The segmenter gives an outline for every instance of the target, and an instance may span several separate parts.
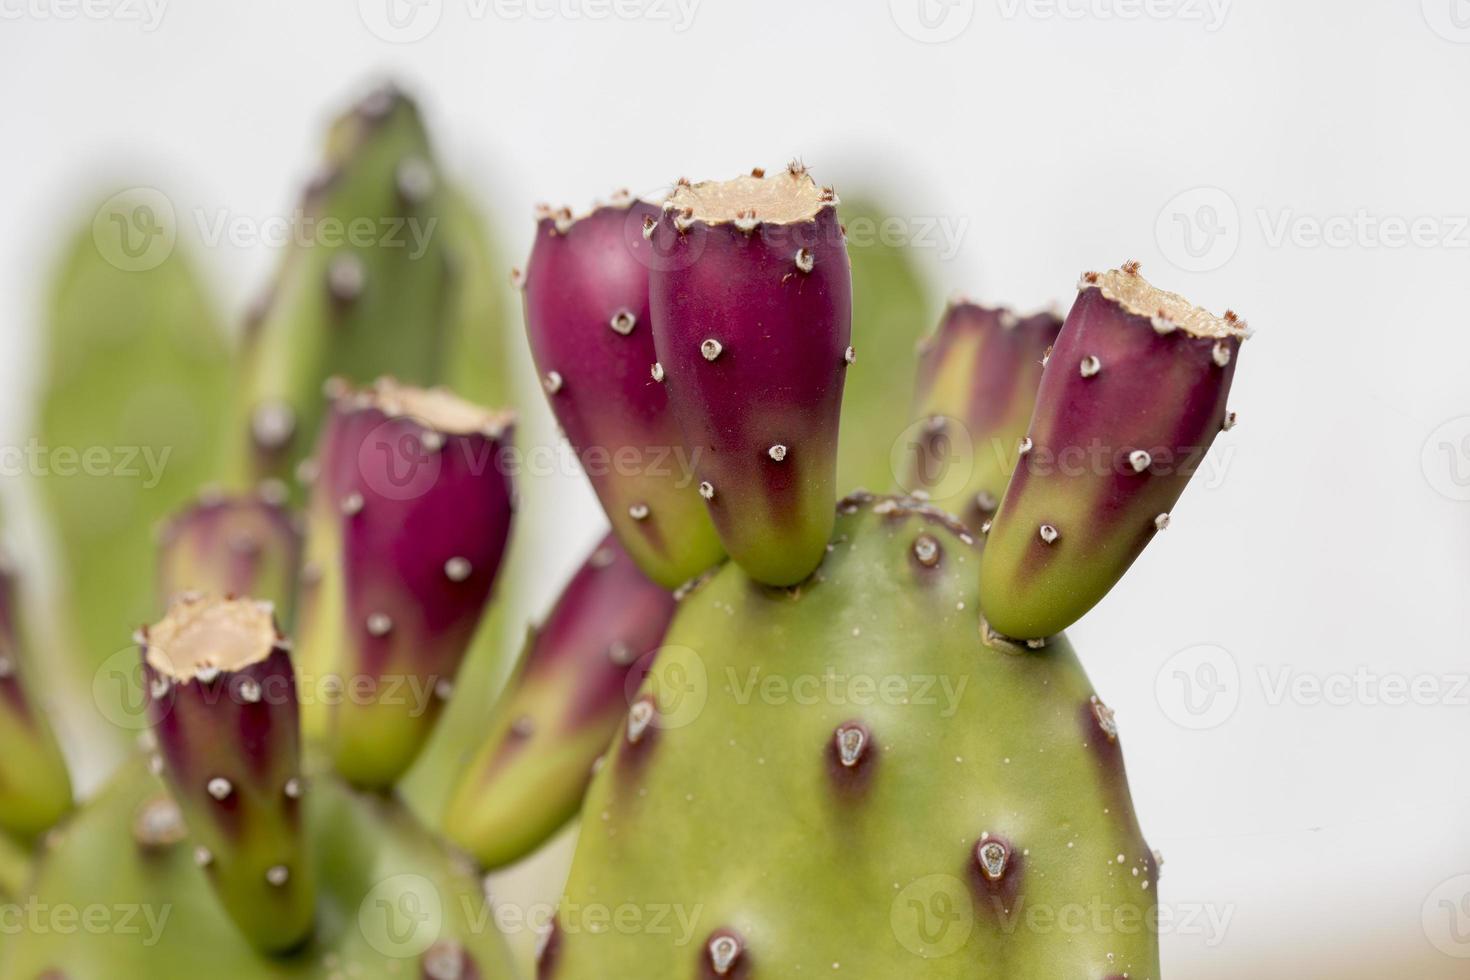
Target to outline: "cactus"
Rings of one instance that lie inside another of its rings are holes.
[[[503,451],[511,439],[514,415],[487,411],[440,389],[418,389],[383,378],[365,390],[339,385],[322,439],[310,519],[307,567],[303,574],[300,629],[306,673],[315,678],[332,678],[326,723],[337,769],[354,785],[381,788],[394,784],[419,753],[453,687],[454,678],[488,600],[508,540],[512,510],[512,488]]]
[[[67,767],[42,707],[37,703],[24,674],[32,667],[21,658],[14,577],[8,558],[0,553],[0,745],[5,749],[0,754],[0,829],[28,845],[63,818],[72,808],[73,794]]]
[[[389,372],[409,383],[430,384],[441,375],[449,319],[456,311],[451,292],[451,258],[446,236],[439,229],[443,204],[442,182],[415,104],[395,88],[387,85],[372,92],[332,124],[321,169],[304,194],[296,239],[283,256],[275,282],[247,322],[235,422],[234,482],[251,483],[266,477],[288,479],[311,445],[321,418],[320,385],[334,374],[362,383]]]
[[[738,567],[727,566],[682,603],[664,647],[589,793],[582,838],[554,930],[545,940],[538,976],[563,980],[616,976],[749,978],[847,974],[868,977],[1159,977],[1157,936],[1147,928],[1059,933],[1034,926],[1083,910],[1111,923],[1144,923],[1155,913],[1157,865],[1134,818],[1113,716],[1096,697],[1064,637],[1037,652],[976,630],[977,543],[962,526],[913,499],[860,496],[843,501],[831,551],[813,580],[794,590],[759,589]],[[644,928],[598,929],[594,917],[643,917]]]
[[[843,196],[842,215],[847,228],[862,228],[867,234],[849,237],[853,292],[852,345],[862,356],[848,369],[842,406],[837,485],[845,491],[861,487],[882,491],[903,474],[892,459],[894,444],[912,407],[912,385],[895,366],[907,363],[934,315],[913,248],[887,243],[881,233],[891,213],[873,200]]]
[[[1047,637],[1071,625],[1110,590],[1158,531],[1169,525],[1170,512],[1219,431],[1234,424],[1225,404],[1247,327],[1232,311],[1220,318],[1146,282],[1133,262],[1120,269],[1082,276],[1080,293],[1062,328],[1042,378],[1031,423],[1021,445],[1022,458],[989,530],[981,581],[981,609],[990,627],[1005,635],[1030,640]]]
[[[182,591],[252,596],[272,603],[281,621],[290,623],[302,546],[302,533],[295,516],[283,504],[285,489],[269,482],[254,494],[230,496],[213,489],[205,491],[194,504],[170,518],[160,531],[158,546],[158,592],[161,608]]]
[[[649,309],[649,270],[658,260],[643,233],[644,222],[654,222],[660,212],[654,205],[628,198],[575,220],[569,210],[543,211],[524,279],[527,330],[535,362],[553,411],[584,466],[617,535],[645,575],[672,589],[720,561],[724,552],[690,473],[691,460],[670,405],[663,367],[657,360]]]
[[[935,504],[961,517],[969,527],[978,528],[993,517],[1018,459],[1017,451],[1030,420],[1043,363],[1061,327],[1060,319],[1047,311],[1023,318],[1005,309],[989,308],[958,300],[947,309],[936,333],[920,346],[915,417],[923,420],[902,485],[909,491],[924,490]]]
[[[651,316],[659,369],[696,464],[699,486],[727,552],[759,582],[785,586],[803,580],[819,563],[831,531],[843,378],[855,354],[850,344],[852,287],[844,237],[836,216],[836,193],[819,187],[801,164],[795,164],[771,178],[761,171],[730,181],[679,185],[659,220],[647,226],[658,257],[650,273]]]
[[[248,940],[267,953],[289,952],[306,940],[313,926],[315,895],[314,867],[305,859],[299,800],[304,792],[301,769],[297,690],[287,642],[274,623],[271,606],[252,599],[226,599],[187,592],[175,599],[163,620],[140,632],[139,639],[150,700],[150,716],[167,785],[196,844],[195,857],[216,889],[223,906]]]
[[[49,465],[36,476],[59,545],[58,573],[60,601],[49,620],[35,623],[61,630],[67,668],[87,681],[107,658],[120,652],[119,629],[149,620],[156,612],[152,580],[139,572],[139,556],[149,555],[154,527],[214,476],[227,408],[221,394],[229,389],[226,340],[200,278],[179,243],[153,267],[131,268],[89,224],[70,243],[54,279],[43,343],[44,378],[39,410],[39,444]],[[112,198],[97,217],[133,220],[145,214],[160,234],[173,235],[168,215],[142,198],[124,196]],[[116,698],[116,705],[100,707],[108,715],[122,703],[123,691],[99,688],[96,696]]]
[[[602,540],[570,581],[543,625],[531,631],[524,654],[487,726],[489,735],[466,769],[445,816],[446,833],[489,868],[510,864],[545,841],[577,811],[599,756],[626,715],[630,671],[656,651],[675,609],[675,597],[644,577],[613,534]]]
[[[132,759],[99,795],[56,833],[29,890],[35,908],[106,908],[119,916],[104,930],[39,930],[9,937],[0,952],[0,979],[29,980],[38,977],[208,977],[224,980],[318,980],[352,976],[368,978],[454,976],[435,972],[449,953],[471,964],[459,975],[487,980],[513,980],[517,976],[488,910],[478,877],[391,799],[354,792],[328,772],[308,773],[302,805],[320,910],[312,937],[297,953],[266,957],[255,949],[225,913],[197,860],[179,809],[140,759]]]

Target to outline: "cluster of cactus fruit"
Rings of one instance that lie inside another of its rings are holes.
[[[15,842],[0,853],[0,887],[15,904],[156,910],[149,928],[79,934],[44,927],[0,939],[0,976],[515,977],[518,969],[495,929],[481,875],[525,858],[580,813],[581,835],[561,904],[536,949],[536,975],[555,978],[860,976],[1158,978],[1157,871],[1132,809],[1114,715],[1096,695],[1062,632],[1103,597],[1161,528],[1215,434],[1234,422],[1224,407],[1245,326],[1233,313],[1218,318],[1144,281],[1136,263],[1084,277],[1066,320],[954,302],[921,350],[915,388],[906,367],[859,358],[866,344],[892,351],[892,313],[865,317],[863,275],[874,256],[850,253],[836,193],[797,165],[725,181],[679,182],[661,202],[621,194],[585,215],[543,208],[527,268],[514,274],[541,389],[611,523],[526,644],[431,830],[397,792],[455,695],[503,570],[517,504],[513,411],[496,409],[435,382],[467,376],[456,351],[485,350],[489,302],[460,229],[415,258],[373,250],[292,252],[248,329],[226,481],[165,522],[158,536],[155,614],[135,638],[147,728],[111,783],[76,810],[63,756],[33,693],[6,570],[0,587],[0,827]],[[327,169],[307,191],[311,213],[431,216],[453,209],[410,102],[392,90],[375,93],[333,128]],[[894,473],[895,391],[913,395],[914,438]],[[887,475],[893,494],[840,486],[857,473]],[[853,417],[893,430],[838,442]],[[1065,928],[1079,909],[1118,928]]]

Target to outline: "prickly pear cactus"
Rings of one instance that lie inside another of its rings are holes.
[[[48,466],[35,480],[50,512],[60,554],[58,573],[63,596],[55,618],[60,627],[75,634],[72,668],[89,681],[100,663],[119,650],[120,627],[144,622],[155,613],[153,581],[140,571],[152,549],[154,527],[214,475],[225,418],[229,371],[227,344],[203,285],[182,249],[177,247],[149,267],[133,267],[94,224],[78,234],[65,254],[53,286],[46,333],[38,439]],[[157,234],[174,234],[163,213],[152,210],[146,198],[114,197],[99,211],[99,223],[114,216],[131,222],[146,213]],[[102,685],[97,697],[121,697],[120,692]]]
[[[136,759],[87,807],[54,833],[29,890],[28,909],[105,909],[106,928],[80,930],[30,929],[0,946],[0,979],[154,977],[268,978],[404,978],[457,976],[482,980],[513,980],[516,976],[490,914],[477,875],[392,799],[353,791],[326,772],[309,777],[303,803],[317,889],[317,930],[300,950],[276,958],[257,952],[218,903],[177,809],[158,780]]]
[[[778,978],[817,976],[963,978],[1158,978],[1156,935],[1142,926],[1155,911],[1157,866],[1133,815],[1114,718],[1097,697],[1063,636],[1035,651],[980,632],[976,614],[978,549],[972,535],[939,512],[910,499],[861,496],[844,500],[830,550],[812,580],[789,590],[762,588],[730,564],[687,599],[586,800],[582,838],[563,903],[540,958],[539,976],[561,980],[632,976]],[[1116,929],[1069,929],[1078,916],[1096,916]]]

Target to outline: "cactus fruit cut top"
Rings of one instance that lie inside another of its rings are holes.
[[[1029,639],[1047,637],[1071,625],[1109,591],[1157,532],[1170,524],[1170,512],[1216,436],[1229,423],[1225,405],[1247,325],[1231,311],[1218,317],[1146,282],[1135,262],[1113,271],[1083,275],[1079,294],[1048,358],[1037,395],[1035,411],[1020,448],[1021,459],[991,526],[982,562],[981,607],[990,627],[1007,636]]]
[[[852,287],[845,235],[837,217],[835,192],[818,186],[801,164],[769,177],[761,171],[725,182],[681,183],[648,232],[655,248],[649,284],[655,348],[672,404],[693,457],[700,492],[729,555],[757,580],[772,585],[793,585],[808,576],[821,560],[832,524],[840,409],[851,335]]]

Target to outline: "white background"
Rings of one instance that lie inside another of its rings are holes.
[[[1470,954],[1469,880],[1470,812],[1470,694],[1455,681],[1470,671],[1465,598],[1470,556],[1470,485],[1470,449],[1469,210],[1470,5],[1463,0],[1170,0],[921,0],[836,0],[702,0],[684,25],[672,0],[629,0],[643,15],[598,17],[566,0],[530,0],[533,10],[454,0],[400,8],[418,42],[383,39],[385,0],[173,0],[155,24],[139,0],[93,0],[105,16],[65,18],[64,0],[0,0],[0,184],[7,198],[0,242],[0,442],[25,442],[42,285],[60,239],[103,191],[138,184],[164,189],[181,215],[221,210],[259,220],[290,212],[327,119],[379,72],[391,73],[425,103],[443,158],[497,210],[508,255],[524,254],[537,199],[582,205],[622,184],[652,192],[679,176],[724,176],[798,155],[842,191],[880,182],[890,209],[916,229],[936,221],[963,234],[924,252],[937,296],[956,289],[1023,306],[1070,301],[1078,272],[1139,258],[1152,280],[1217,310],[1233,306],[1258,330],[1243,352],[1232,401],[1242,418],[1175,512],[1174,523],[1104,604],[1071,632],[1102,694],[1117,710],[1144,830],[1167,859],[1160,894],[1167,907],[1230,917],[1223,936],[1185,922],[1163,940],[1168,977],[1464,977]],[[266,248],[202,247],[186,218],[183,235],[234,314],[269,274]],[[601,521],[590,496],[569,477],[560,488],[567,524],[547,536],[548,594]],[[1340,704],[1279,691],[1281,680],[1351,675],[1361,667],[1372,674]],[[1393,705],[1371,681],[1391,675],[1437,688],[1438,705]],[[1421,240],[1394,244],[1395,229],[1418,218]]]

